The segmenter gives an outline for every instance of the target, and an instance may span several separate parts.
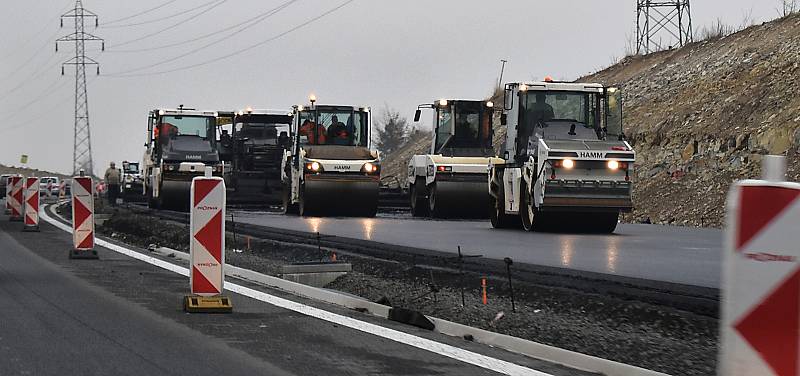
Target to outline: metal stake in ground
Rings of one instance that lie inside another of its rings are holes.
[[[460,244],[457,248],[458,252],[457,258],[459,266],[459,283],[460,291],[462,306],[463,308],[465,305],[465,299],[464,286],[463,275],[464,277],[463,266],[464,258],[471,258],[482,257],[482,255],[462,255],[461,248]]]
[[[185,296],[184,301],[184,310],[193,313],[207,313],[214,312],[227,313],[232,312],[232,304],[229,298],[222,295],[224,288],[225,241],[225,208],[226,202],[224,182],[222,178],[211,176],[210,168],[206,168],[206,176],[193,178],[191,185],[190,202],[190,262],[191,266],[190,279],[191,295]]]
[[[513,263],[512,259],[508,257],[504,257],[504,261],[506,265],[508,282],[509,285],[510,295],[512,306],[512,311],[515,311],[515,303],[514,292],[512,283],[511,272],[510,268]]]

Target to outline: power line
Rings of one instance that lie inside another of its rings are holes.
[[[55,16],[50,18],[48,21],[44,22],[44,27],[43,27],[31,37],[19,44],[23,46],[26,45],[35,39],[47,30],[52,22],[59,18],[62,13],[72,6],[70,1],[65,6],[61,8]],[[13,57],[17,55],[16,53],[18,49],[11,49],[12,52],[7,55],[0,58],[0,61],[4,61],[10,57]],[[51,43],[52,37],[58,33],[57,30],[53,35],[47,38],[47,44]],[[38,55],[38,49],[37,52]]]
[[[162,17],[139,22],[121,25],[104,26],[105,24],[101,27],[106,28],[119,28],[139,26],[154,23],[184,15],[184,14],[198,10],[208,6],[220,0],[213,0],[194,7],[187,10],[183,10],[173,14]]]
[[[337,6],[327,11],[296,26],[292,28],[260,42],[251,45],[247,47],[219,57],[202,62],[172,69],[162,71],[128,74],[128,72],[133,72],[147,68],[139,68],[125,72],[105,75],[111,77],[118,77],[122,78],[158,75],[180,71],[210,64],[220,61],[228,59],[246,52],[250,51],[254,48],[267,44],[304,27],[335,12],[356,0],[348,0]],[[196,49],[195,52],[201,49]]]
[[[213,0],[218,2],[207,8],[199,13],[185,19],[177,23],[157,31],[122,43],[117,44],[110,46],[113,48],[126,45],[140,41],[162,33],[169,30],[173,29],[186,23],[212,10],[218,6],[226,2],[228,0]]]
[[[187,40],[160,46],[137,49],[118,50],[114,49],[107,49],[106,52],[117,53],[134,53],[151,51],[164,49],[174,47],[181,46],[211,37],[230,30],[248,23],[253,22],[252,24],[245,27],[245,29],[253,26],[268,18],[292,4],[301,0],[290,0],[278,6],[244,21],[217,31],[213,32]]]
[[[109,27],[106,25],[109,25],[123,21],[143,15],[151,12],[157,10],[177,1],[178,0],[171,0],[157,6],[140,12],[135,14],[120,18],[105,22],[103,24],[104,27]],[[123,26],[118,26],[121,27]]]
[[[43,63],[29,75],[15,86],[4,93],[0,97],[0,102],[18,90],[29,85],[33,82],[45,76],[39,74],[54,67],[58,65],[58,63],[47,64],[54,61],[55,55],[53,55]]]
[[[240,33],[262,21],[276,14],[297,0],[290,0],[290,1],[270,10],[257,21],[239,29],[232,33],[224,37],[208,43],[202,46],[171,58],[162,60],[148,65],[128,70],[123,72],[116,73],[113,75],[122,75],[147,69],[162,65],[199,52],[209,47],[222,42]]]

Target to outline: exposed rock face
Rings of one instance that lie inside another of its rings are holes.
[[[796,182],[800,177],[800,14],[788,17],[750,28],[721,39],[695,43],[680,49],[626,58],[618,64],[578,81],[597,82],[624,88],[626,134],[637,153],[634,199],[636,208],[634,214],[624,216],[627,221],[650,221],[663,224],[722,227],[724,220],[725,199],[731,183],[739,179],[760,177],[760,164],[764,154],[787,155],[788,179]],[[411,143],[389,159],[402,158],[403,168],[414,151],[423,153],[429,146],[429,139],[423,139],[424,145]],[[495,142],[499,150],[505,135],[504,129],[495,129]],[[502,96],[496,94],[495,103],[502,103]]]

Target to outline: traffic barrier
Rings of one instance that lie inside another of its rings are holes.
[[[12,185],[11,181],[13,177],[9,176],[6,178],[6,182],[5,189],[6,189],[5,196],[5,213],[6,215],[10,215],[11,211],[11,198],[10,198],[12,189]]]
[[[205,177],[196,177],[192,180],[190,198],[191,207],[190,212],[190,262],[191,266],[190,281],[191,295],[184,297],[184,310],[191,313],[207,312],[214,312],[227,313],[232,311],[232,304],[230,299],[222,295],[224,288],[225,242],[225,208],[226,200],[224,179],[217,177],[211,177],[207,170]]]
[[[92,178],[83,176],[75,176],[71,185],[73,238],[73,247],[68,256],[73,259],[97,259],[98,255],[94,247],[95,240],[94,227],[94,208],[93,185]]]
[[[61,181],[59,185],[58,199],[60,200],[65,199],[66,195],[66,191],[65,186],[66,188],[66,183],[65,181]]]
[[[800,233],[797,228],[800,221],[800,184],[765,180],[747,180],[735,184],[729,193],[725,260],[723,278],[723,307],[721,325],[720,375],[742,376],[748,375],[797,376],[800,372],[800,252]],[[765,172],[765,177],[783,175],[773,172]]]
[[[24,195],[23,190],[23,176],[12,176],[10,181],[11,183],[11,194],[9,198],[11,209],[9,220],[12,221],[23,221],[23,213],[22,215]]]
[[[24,190],[25,194],[24,209],[24,224],[23,231],[39,231],[39,218],[40,196],[39,178],[35,177],[29,177],[25,179]]]

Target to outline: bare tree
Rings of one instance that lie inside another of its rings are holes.
[[[778,13],[781,17],[785,17],[800,11],[800,3],[798,3],[798,0],[780,0],[780,4],[778,10],[777,8]]]
[[[382,152],[388,155],[402,147],[406,143],[409,133],[409,126],[406,118],[402,117],[399,112],[388,107],[388,105],[386,105],[380,120],[378,122],[376,142],[378,149]]]

